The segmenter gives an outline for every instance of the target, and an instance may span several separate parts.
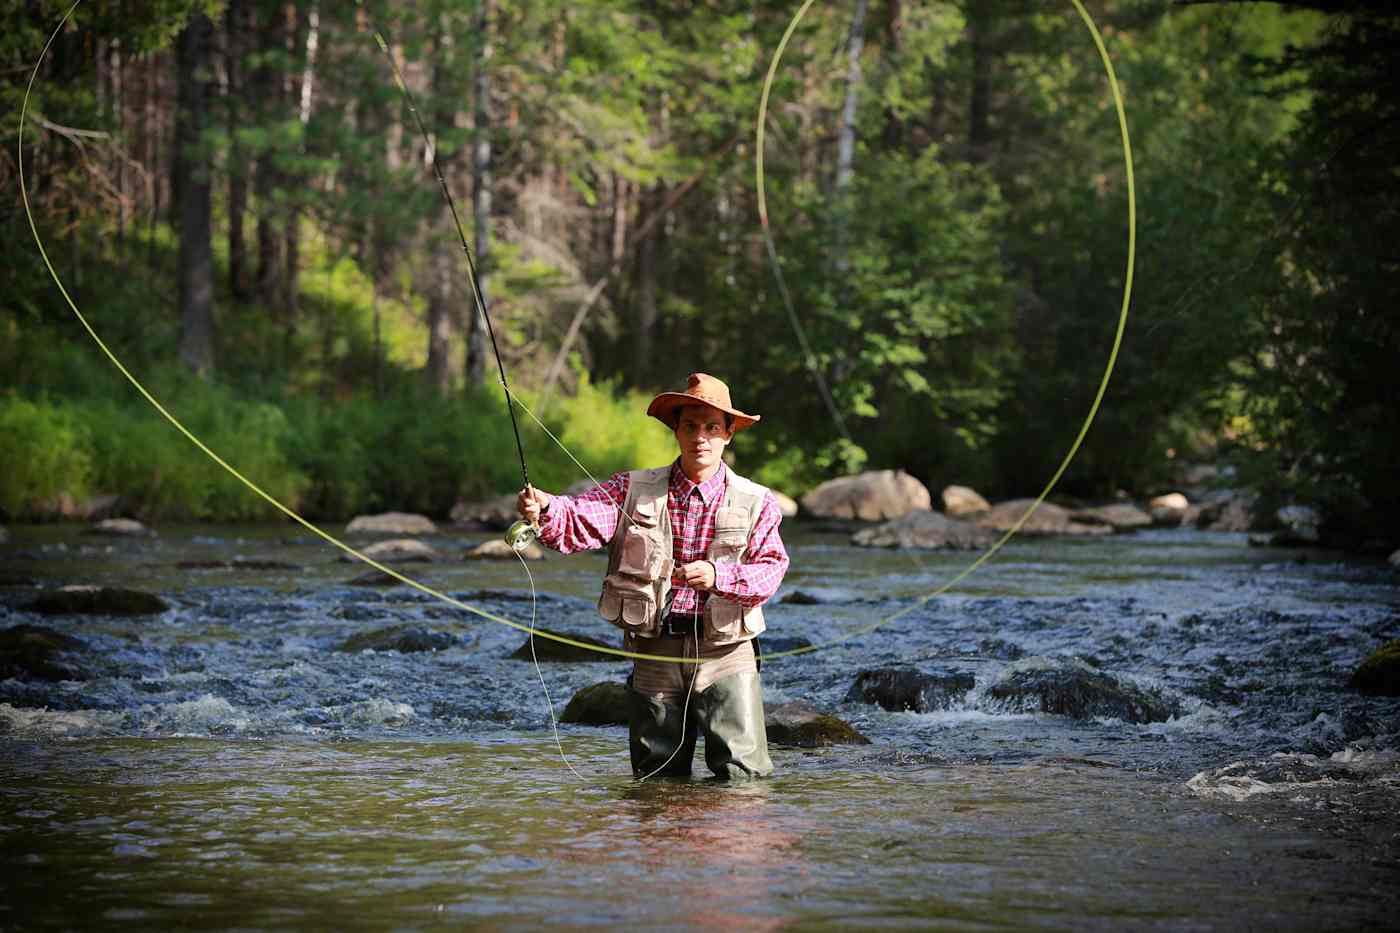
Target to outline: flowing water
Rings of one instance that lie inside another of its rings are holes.
[[[360,567],[336,561],[332,549],[285,526],[162,528],[159,539],[107,542],[61,526],[16,528],[0,559],[0,586],[0,627],[39,623],[84,641],[87,681],[0,681],[0,927],[432,927],[867,928],[1353,928],[1389,924],[1400,901],[1395,846],[1400,814],[1370,811],[1345,833],[1306,807],[1199,799],[1185,785],[1196,772],[1284,751],[1327,756],[1350,747],[1388,752],[1400,744],[1400,700],[1364,697],[1344,686],[1355,665],[1384,640],[1400,637],[1400,593],[1392,570],[1327,554],[1248,548],[1242,536],[1158,531],[1101,540],[1018,540],[951,592],[819,653],[771,660],[763,670],[768,704],[803,698],[850,721],[873,745],[773,750],[777,776],[753,785],[631,780],[624,728],[560,727],[563,750],[582,781],[562,764],[535,667],[508,657],[525,637],[406,589],[347,586]],[[802,591],[818,602],[771,607],[769,651],[798,638],[821,644],[903,610],[958,572],[972,556],[864,550],[799,525],[787,534],[794,563],[781,595]],[[603,559],[588,555],[532,563],[538,603],[519,564],[451,561],[408,570],[439,589],[526,625],[609,638],[591,606]],[[988,689],[1011,672],[1054,668],[1073,657],[1173,704],[1175,717],[1151,724],[1047,715]],[[976,685],[938,712],[890,712],[845,698],[859,670],[895,666],[972,674]],[[156,617],[38,616],[23,609],[38,587],[66,582],[120,585],[160,592],[175,608]],[[583,685],[625,677],[626,661],[541,665],[556,711]],[[348,636],[394,625],[436,632],[441,651],[340,651]],[[176,563],[240,558],[282,561],[283,569],[181,569]],[[486,536],[442,535],[429,540],[451,556]]]

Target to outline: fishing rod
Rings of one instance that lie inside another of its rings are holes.
[[[505,395],[525,488],[531,489],[526,460],[515,414],[513,399],[486,302],[481,290],[478,272],[451,192],[437,159],[437,150],[424,123],[413,95],[406,85],[397,62],[381,32],[375,25],[371,24],[375,39],[390,64],[397,86],[403,95],[426,146],[436,178],[446,199],[467,264],[474,303],[485,323]],[[516,522],[505,532],[504,539],[515,551],[521,551],[535,539],[539,529],[523,519]]]

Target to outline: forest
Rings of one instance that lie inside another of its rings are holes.
[[[435,163],[457,207],[511,389],[593,474],[666,462],[675,442],[642,415],[648,397],[702,370],[729,380],[738,407],[764,415],[734,446],[742,472],[793,495],[846,471],[902,467],[935,489],[953,482],[1005,497],[1038,492],[1075,438],[1101,381],[1118,322],[1128,255],[1127,168],[1109,81],[1090,34],[1069,0],[857,0],[813,5],[794,30],[774,79],[762,140],[771,258],[759,222],[755,129],[765,72],[800,3],[762,0],[424,0],[411,4],[265,0],[86,0],[40,55],[71,3],[14,0],[4,15],[0,179],[7,230],[0,311],[0,517],[22,522],[51,516],[55,497],[115,493],[139,516],[240,521],[274,514],[168,425],[105,358],[58,289],[47,265],[114,355],[207,444],[293,508],[328,519],[386,507],[444,515],[456,501],[518,489],[520,469],[492,346]],[[1357,548],[1400,542],[1400,445],[1393,382],[1400,327],[1400,16],[1382,0],[1259,3],[1102,0],[1088,4],[1123,90],[1136,180],[1137,251],[1129,322],[1102,408],[1056,494],[1092,501],[1171,490],[1183,463],[1219,463],[1268,501],[1317,506],[1331,541]],[[523,410],[517,412],[534,483],[559,490],[583,475]]]

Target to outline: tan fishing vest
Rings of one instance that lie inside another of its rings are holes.
[[[674,545],[667,499],[671,466],[630,472],[628,492],[610,548],[609,564],[598,605],[601,617],[627,632],[642,637],[657,637],[671,585]],[[717,567],[740,562],[759,516],[768,490],[730,471],[724,496],[715,517],[715,535],[705,557]],[[747,609],[712,592],[706,602],[703,615],[703,640],[712,644],[735,643],[753,638],[765,630],[764,615],[758,606]]]

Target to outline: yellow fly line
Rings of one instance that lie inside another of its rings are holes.
[[[19,118],[17,152],[20,193],[29,226],[42,260],[63,298],[102,353],[147,402],[178,431],[219,466],[278,511],[337,548],[406,585],[461,610],[523,632],[571,646],[621,658],[640,659],[695,665],[699,658],[675,658],[600,646],[527,626],[459,600],[374,560],[305,518],[262,489],[214,451],[172,414],[119,359],[86,319],[64,285],[45,248],[28,200],[24,172],[23,136],[30,96],[45,56],[82,1],[76,0],[56,27],[38,57],[26,87]],[[877,629],[905,615],[952,588],[997,552],[1017,531],[1052,490],[1078,450],[1098,410],[1113,371],[1127,319],[1135,253],[1135,199],[1131,150],[1122,98],[1113,68],[1097,28],[1079,0],[1071,0],[1093,37],[1106,70],[1117,111],[1125,155],[1129,201],[1127,272],[1117,332],[1097,394],[1075,441],[1049,482],[1026,513],[990,548],[949,581],[896,613],[821,644],[765,655],[764,661],[818,651]],[[788,41],[814,0],[806,0],[787,28],[767,72],[759,107],[757,133],[757,186],[760,216],[767,228],[763,167],[764,124],[772,81]],[[507,389],[508,398],[525,410],[569,457],[578,464],[562,443]]]

